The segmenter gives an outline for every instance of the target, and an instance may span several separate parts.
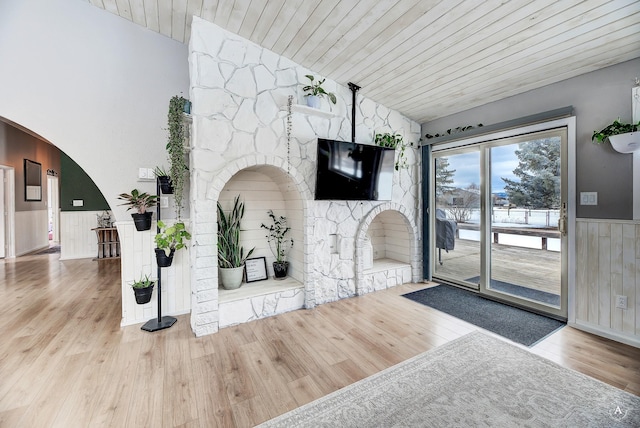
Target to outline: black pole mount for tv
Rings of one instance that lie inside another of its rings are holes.
[[[360,88],[361,87],[349,81],[348,86],[352,92],[352,142],[355,143],[355,132],[356,126],[355,122],[356,110],[356,94],[357,92]]]

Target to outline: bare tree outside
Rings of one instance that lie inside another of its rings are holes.
[[[451,192],[451,205],[447,209],[449,216],[459,223],[464,223],[470,220],[473,212],[479,210],[480,206],[480,190],[478,184],[472,183],[464,189],[457,189]]]

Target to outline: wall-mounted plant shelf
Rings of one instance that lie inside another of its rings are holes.
[[[614,149],[615,150],[620,153],[632,153],[636,151],[640,150],[640,132],[632,132],[630,133],[620,134],[616,135],[612,135],[608,137],[609,141]]]
[[[311,116],[315,116],[325,118],[332,118],[337,117],[337,114],[327,111],[321,110],[304,105],[300,104],[293,104],[291,108],[293,113],[294,112],[300,113]],[[287,109],[287,106],[284,106],[280,109],[286,113]]]

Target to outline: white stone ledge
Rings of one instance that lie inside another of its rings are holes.
[[[232,290],[219,289],[218,299],[221,304],[240,300],[249,299],[253,297],[275,293],[279,293],[289,290],[302,289],[304,288],[303,284],[290,277],[281,280],[269,279],[251,283],[244,283],[238,289]]]
[[[396,260],[384,258],[385,259],[381,259],[373,260],[373,265],[371,268],[362,270],[364,275],[387,271],[398,269],[407,268],[411,269],[411,265],[409,263],[401,262]]]

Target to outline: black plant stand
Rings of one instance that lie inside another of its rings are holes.
[[[151,332],[171,327],[177,320],[175,317],[169,316],[162,316],[161,295],[161,267],[157,267],[157,319],[148,320],[140,329]],[[156,208],[157,220],[158,222],[161,218],[160,213],[160,201],[158,200]],[[156,177],[157,191],[158,199],[159,199],[161,194],[160,189],[160,180]],[[157,234],[161,229],[157,226]]]

